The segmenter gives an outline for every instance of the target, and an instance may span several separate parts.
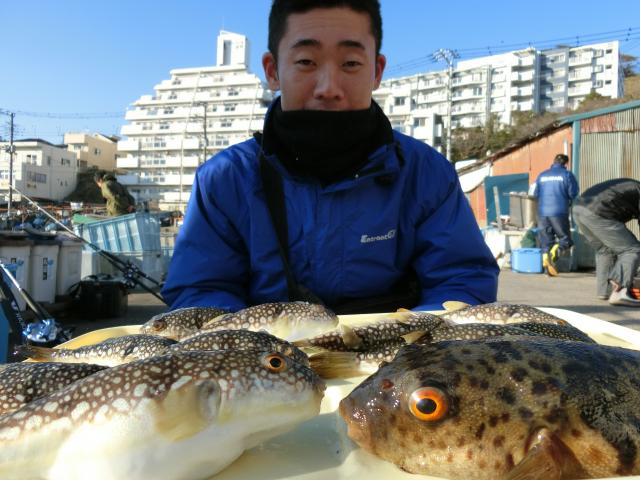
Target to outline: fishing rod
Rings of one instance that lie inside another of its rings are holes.
[[[5,320],[9,325],[12,332],[9,337],[9,344],[17,345],[28,343],[47,343],[51,346],[69,340],[72,334],[73,328],[62,328],[48,312],[20,286],[10,269],[4,263],[0,261],[0,307],[1,311],[0,320]],[[27,324],[21,314],[16,297],[10,287],[13,286],[35,314],[36,321]],[[17,335],[18,339],[12,342],[11,335]]]
[[[50,214],[36,202],[11,185],[11,188],[24,198],[41,212],[77,239],[82,241],[112,264],[115,267],[122,272],[126,283],[127,287],[132,288],[137,285],[150,293],[164,303],[166,303],[160,295],[141,281],[138,277],[142,277],[157,286],[161,286],[160,282],[147,275],[136,265],[129,260],[125,261],[112,253],[105,251],[76,233]]]
[[[27,305],[31,308],[39,320],[52,320],[53,318],[27,291],[23,289],[3,262],[0,262],[0,268],[4,273],[3,279],[7,278],[16,289],[20,295],[25,301]],[[26,328],[26,324],[19,313],[19,309],[16,311],[18,320],[23,328]],[[3,291],[6,297],[6,292]]]

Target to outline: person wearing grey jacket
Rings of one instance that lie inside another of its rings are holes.
[[[594,185],[581,194],[573,204],[573,217],[580,230],[590,244],[596,251],[596,266],[597,296],[602,299],[609,299],[609,304],[640,307],[640,299],[636,299],[632,291],[634,278],[640,263],[640,242],[625,224],[629,221],[640,219],[640,181],[627,178],[611,179]]]

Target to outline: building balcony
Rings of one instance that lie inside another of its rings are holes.
[[[511,76],[511,81],[515,83],[516,82],[529,82],[533,81],[534,77],[534,72],[532,71],[528,71],[530,72],[513,72]]]
[[[590,80],[592,76],[592,71],[589,67],[588,69],[582,68],[584,69],[574,70],[569,72],[569,81],[571,81]]]
[[[186,189],[182,191],[182,194],[180,194],[179,190],[168,192],[162,192],[161,198],[165,203],[174,204],[182,203],[186,204],[189,200],[191,192]]]
[[[122,140],[118,141],[117,146],[118,151],[128,152],[129,151],[138,151],[140,147],[140,143],[138,140],[134,140],[128,139],[130,140]]]
[[[533,99],[528,101],[520,102],[521,101],[515,102],[511,102],[511,110],[514,111],[529,111],[533,109],[534,105]]]
[[[454,87],[467,85],[478,84],[482,84],[486,83],[486,75],[464,75],[466,76],[456,78],[454,77],[452,84]]]
[[[524,87],[519,87],[511,88],[510,93],[512,98],[513,97],[529,97],[533,95],[534,91],[533,86],[528,86]]]
[[[594,58],[593,53],[589,52],[590,53],[584,53],[570,57],[568,62],[569,66],[574,66],[591,64]]]
[[[418,90],[427,89],[437,89],[446,88],[447,84],[447,79],[431,79],[427,81],[419,81],[417,88]]]
[[[136,156],[127,155],[126,157],[121,157],[117,159],[117,165],[116,163],[117,168],[137,168],[139,165],[139,158]]]
[[[584,96],[589,94],[594,86],[589,82],[590,83],[585,83],[571,87],[568,90],[568,95],[571,96]]]
[[[534,54],[529,56],[521,57],[518,58],[516,63],[512,66],[514,67],[521,68],[533,67],[535,62],[535,58]]]
[[[156,117],[156,112],[148,110],[136,109],[126,111],[125,116],[125,120],[131,121],[140,120],[145,120],[152,119]]]

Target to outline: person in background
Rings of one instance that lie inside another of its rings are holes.
[[[640,219],[640,182],[627,178],[620,178],[599,183],[584,191],[576,200],[573,207],[573,217],[581,232],[596,251],[596,277],[598,298],[607,299],[611,305],[640,306],[640,300],[634,295],[633,283],[640,261],[640,243],[634,234],[625,225],[627,221]]]
[[[399,307],[427,310],[441,309],[444,301],[457,300],[472,304],[496,301],[498,267],[482,236],[452,164],[430,146],[392,129],[390,122],[371,96],[382,80],[386,59],[380,52],[383,31],[378,0],[274,0],[269,17],[269,51],[261,58],[269,88],[280,93],[267,112],[262,133],[220,152],[198,168],[162,295],[170,307],[215,306],[233,311],[260,303],[299,300],[319,301],[339,313],[393,311]]]
[[[543,267],[548,276],[556,276],[558,272],[555,263],[559,255],[568,253],[573,243],[571,237],[569,215],[571,203],[578,193],[578,186],[575,176],[567,170],[568,156],[563,154],[557,154],[550,168],[542,172],[536,179],[533,195],[537,198],[537,211],[539,235],[543,258]]]
[[[135,198],[127,191],[126,187],[118,182],[113,174],[102,172],[96,172],[93,179],[100,189],[103,197],[106,201],[107,213],[110,216],[117,216],[135,212]]]

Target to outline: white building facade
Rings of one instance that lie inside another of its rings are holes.
[[[14,141],[15,152],[13,156],[13,185],[21,192],[30,197],[55,201],[61,201],[75,189],[77,182],[77,159],[75,153],[40,139]],[[0,147],[0,193],[3,202],[8,198],[10,158],[8,142],[1,142]],[[13,200],[18,201],[20,196],[14,193]]]
[[[119,157],[117,161],[117,169],[127,171],[127,175],[119,175],[118,178],[138,200],[148,200],[166,210],[184,210],[193,184],[196,168],[207,159],[224,148],[250,138],[253,132],[261,130],[266,110],[274,96],[257,76],[248,71],[249,55],[249,43],[245,36],[223,31],[218,36],[216,66],[170,70],[171,78],[163,81],[154,87],[155,94],[141,96],[127,112],[125,117],[129,122],[120,132],[128,138],[118,143]]]
[[[530,111],[541,113],[546,111],[559,112],[569,109],[575,109],[585,97],[593,91],[605,97],[617,98],[623,96],[623,82],[618,41],[574,47],[561,47],[542,51],[530,49],[462,61],[454,69],[451,88],[451,108],[452,128],[482,126],[493,113],[502,124],[510,124],[515,111]],[[422,116],[427,112],[442,116],[445,122],[448,111],[448,73],[444,70],[385,80],[374,96],[392,118],[396,110],[409,110],[398,122],[409,131],[415,122],[413,112]]]

